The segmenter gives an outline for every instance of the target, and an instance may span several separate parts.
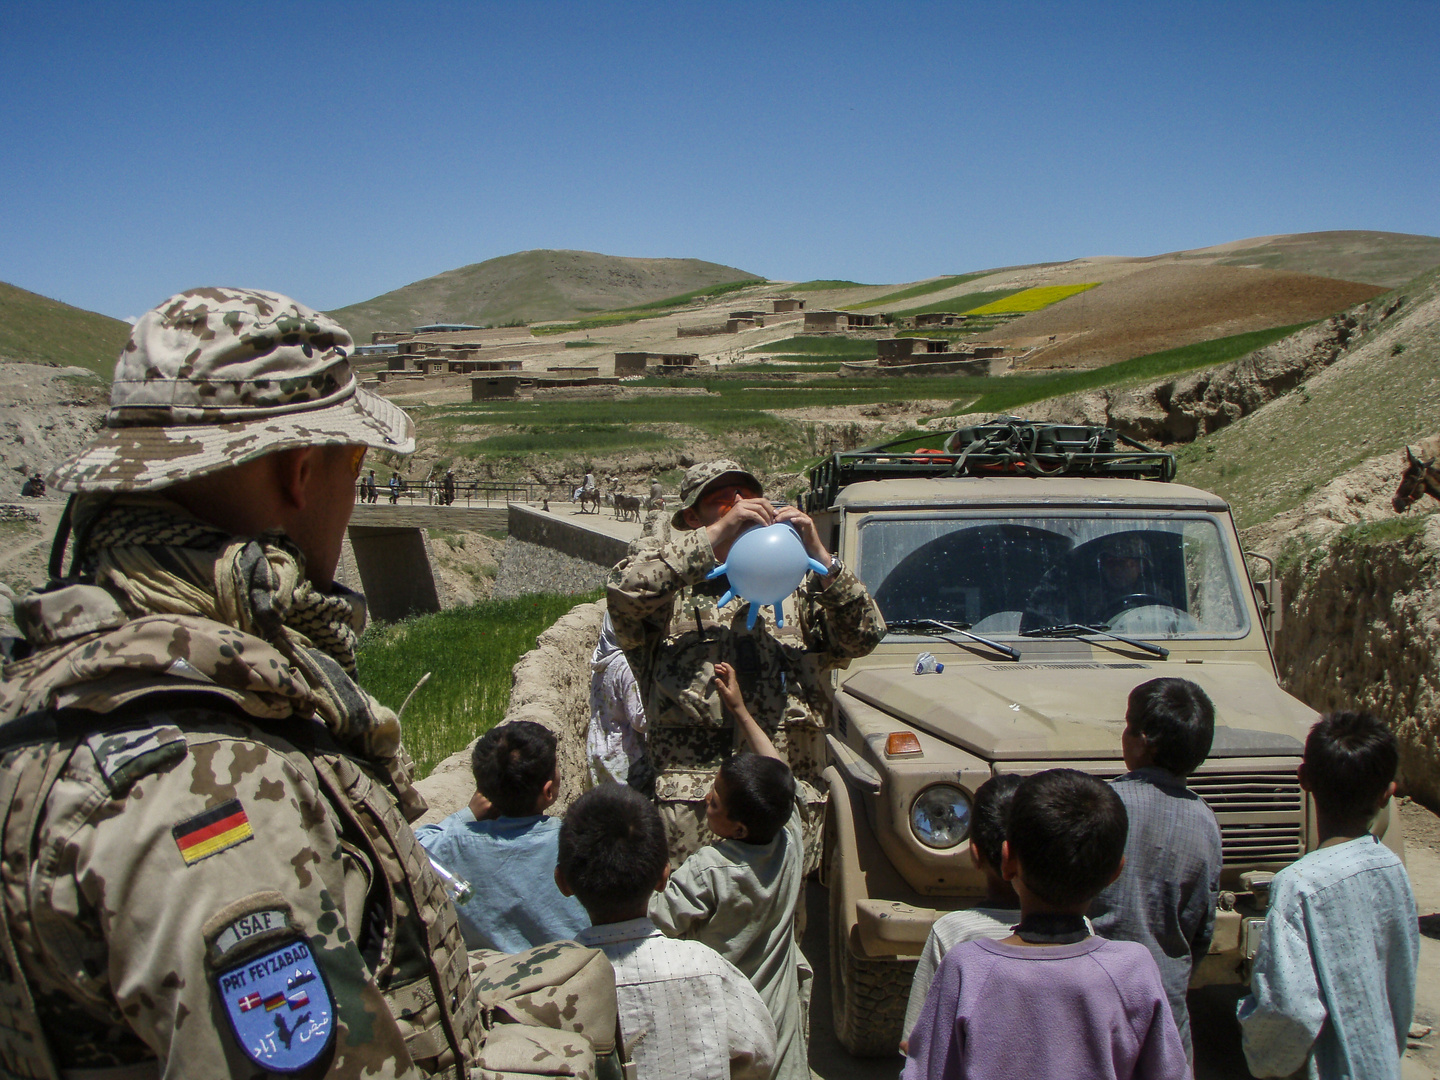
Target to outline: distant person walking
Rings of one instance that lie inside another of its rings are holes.
[[[399,495],[401,491],[401,482],[397,474],[392,473],[388,481],[389,493],[389,500],[391,505],[397,504]]]
[[[443,479],[442,486],[442,505],[453,505],[456,489],[456,485],[453,471],[447,470]]]
[[[361,485],[361,501],[365,503],[373,504],[377,501],[378,495],[376,486],[374,470],[369,470]]]
[[[649,493],[649,509],[654,510],[659,510],[664,508],[664,495],[663,490],[657,478],[652,478]]]

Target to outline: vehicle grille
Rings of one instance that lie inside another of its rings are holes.
[[[1214,811],[1221,829],[1224,864],[1288,862],[1303,855],[1304,799],[1297,777],[1291,772],[1202,773],[1190,776],[1189,785]]]

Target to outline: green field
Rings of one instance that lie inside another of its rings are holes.
[[[909,308],[891,313],[898,317],[903,317],[926,313],[943,312],[964,313],[980,306],[1010,297],[1025,290],[1017,287],[1012,289],[998,289],[971,293],[919,307]]]
[[[416,694],[402,719],[404,742],[416,763],[419,777],[428,775],[440,761],[459,750],[503,718],[509,701],[512,667],[521,655],[534,647],[537,635],[577,604],[597,600],[602,593],[583,596],[532,595],[506,601],[491,601],[389,624],[372,625],[362,637],[358,654],[360,684],[385,705],[398,709],[424,673],[432,672],[431,680]]]
[[[797,336],[761,346],[756,346],[746,351],[779,356],[829,357],[852,358],[874,358],[876,351],[875,341],[870,339],[854,339],[836,336]]]
[[[472,404],[412,408],[422,440],[433,440],[439,453],[485,460],[497,474],[524,473],[537,453],[559,463],[630,450],[684,445],[687,430],[704,433],[754,469],[789,471],[809,466],[822,450],[814,424],[780,418],[775,411],[936,398],[951,403],[935,415],[1012,411],[1041,400],[1082,390],[1129,385],[1230,361],[1295,331],[1293,326],[1233,336],[1154,354],[1088,371],[984,377],[958,375],[917,378],[829,378],[817,373],[816,380],[797,384],[762,377],[730,379],[681,378],[641,380],[637,385],[706,388],[707,396],[663,396],[630,400],[498,401]],[[800,353],[822,368],[847,358],[843,353]],[[811,348],[815,341],[839,347],[845,338],[797,338],[790,348]],[[867,345],[873,355],[873,342],[848,341],[849,346]],[[773,364],[768,370],[796,370]]]

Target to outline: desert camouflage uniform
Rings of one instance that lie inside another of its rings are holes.
[[[642,539],[612,571],[607,585],[609,613],[618,638],[636,675],[647,715],[647,748],[658,774],[656,793],[666,825],[673,865],[714,839],[705,825],[704,799],[721,761],[737,746],[738,734],[726,716],[713,682],[714,664],[720,660],[736,666],[746,704],[791,766],[806,795],[806,871],[817,865],[824,796],[817,790],[825,763],[824,735],[834,703],[827,673],[869,653],[884,635],[883,616],[865,588],[847,568],[833,580],[809,573],[793,600],[794,616],[778,631],[766,611],[752,632],[745,629],[747,605],[736,602],[727,621],[715,607],[715,598],[693,590],[717,564],[704,529],[670,532],[668,540]]]
[[[236,1044],[214,990],[220,939],[238,920],[270,911],[283,913],[280,937],[308,942],[332,994],[336,1035],[326,1077],[464,1076],[469,1066],[500,1068],[471,1075],[508,1076],[519,1045],[531,1074],[589,1075],[594,1062],[587,1039],[543,1028],[512,1032],[488,1045],[455,912],[397,804],[395,784],[409,785],[401,770],[384,771],[341,750],[305,708],[305,684],[280,652],[261,639],[201,618],[165,615],[128,620],[108,592],[95,586],[74,585],[21,600],[19,618],[39,654],[7,666],[0,696],[0,791],[9,791],[0,837],[4,912],[23,983],[0,970],[0,1069],[22,1076],[58,1075],[41,1066],[48,1051],[58,1071],[133,1069],[114,1076],[250,1076],[257,1070]],[[198,814],[239,803],[250,834],[188,865],[175,831]],[[44,1039],[27,1030],[24,995],[30,993]],[[415,810],[424,805],[410,788],[398,793]]]

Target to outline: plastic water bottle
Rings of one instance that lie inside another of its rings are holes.
[[[917,658],[914,668],[914,673],[918,675],[943,672],[944,664],[936,660],[935,656],[929,652],[923,652]]]

